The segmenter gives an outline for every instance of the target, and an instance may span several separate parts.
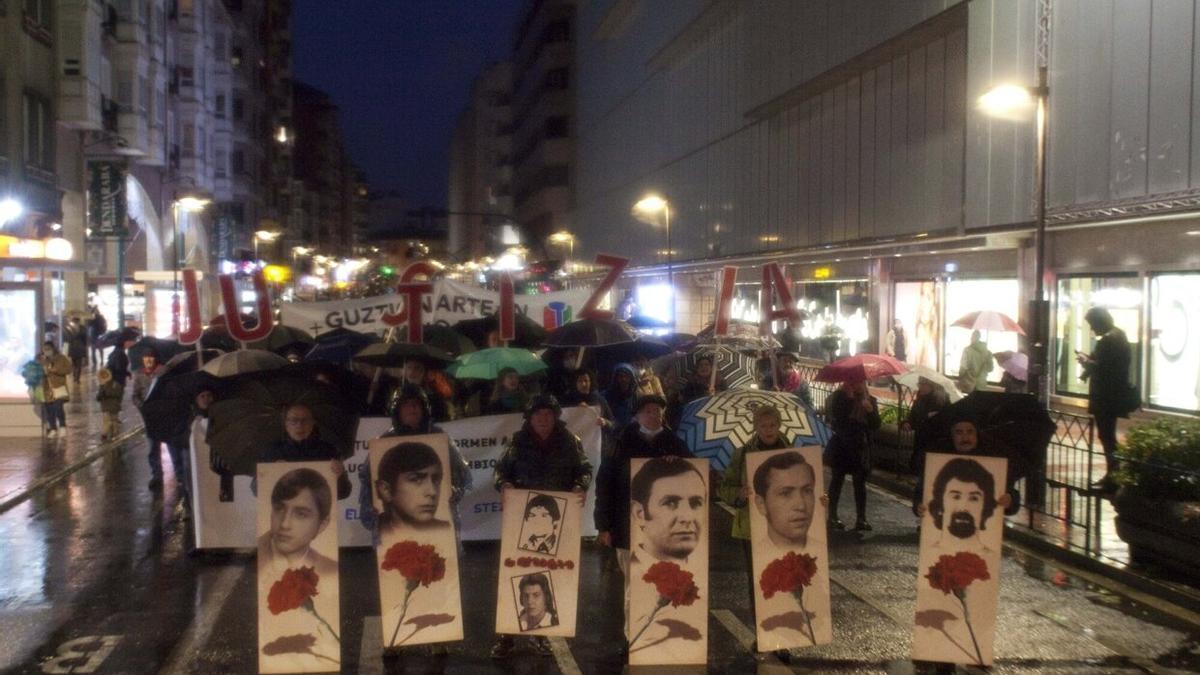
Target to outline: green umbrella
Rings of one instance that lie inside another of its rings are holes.
[[[525,349],[496,347],[483,350],[461,356],[449,368],[449,373],[458,379],[470,379],[493,380],[497,378],[500,370],[511,367],[522,376],[545,370],[548,366],[533,353]]]

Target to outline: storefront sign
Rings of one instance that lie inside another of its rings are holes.
[[[820,267],[813,270],[813,279],[827,279],[831,278],[832,274],[832,269],[829,267]]]
[[[126,236],[126,227],[127,199],[125,190],[126,176],[123,164],[116,162],[89,162],[90,181],[89,190],[89,227],[93,238]]]

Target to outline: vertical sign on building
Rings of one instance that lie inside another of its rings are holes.
[[[125,190],[126,176],[124,167],[120,162],[98,161],[89,163],[90,180],[89,185],[89,220],[90,236],[96,238],[117,237],[125,235],[125,223],[127,208],[127,198]]]

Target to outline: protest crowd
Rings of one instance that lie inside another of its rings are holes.
[[[298,559],[285,543],[299,538],[279,531],[305,517],[296,500],[311,495],[318,523],[348,512],[367,538],[358,544],[378,546],[382,570],[392,569],[393,531],[409,532],[422,546],[451,531],[458,550],[471,527],[465,503],[509,503],[507,492],[531,490],[522,528],[542,517],[547,529],[520,531],[519,555],[508,562],[550,560],[568,533],[559,523],[567,513],[581,513],[582,536],[609,551],[630,585],[652,560],[667,561],[706,583],[702,546],[740,546],[745,552],[751,606],[763,612],[771,595],[759,545],[797,552],[817,551],[828,530],[871,531],[866,509],[874,434],[882,425],[876,393],[908,387],[915,393],[900,427],[915,434],[913,527],[928,517],[957,543],[983,535],[991,515],[1014,514],[1021,504],[1017,484],[1039,451],[988,430],[1005,410],[1037,402],[1030,394],[985,390],[992,356],[973,339],[960,382],[909,372],[901,327],[888,335],[886,353],[833,358],[812,378],[803,374],[795,327],[801,315],[781,292],[782,309],[755,325],[730,320],[719,306],[713,323],[695,335],[636,330],[619,312],[587,311],[561,326],[545,326],[528,318],[501,289],[494,313],[445,325],[411,311],[393,326],[366,332],[303,326],[272,313],[218,318],[202,328],[186,326],[177,339],[146,338],[130,327],[109,331],[100,313],[68,323],[60,345],[51,341],[24,373],[49,435],[65,424],[66,380],[95,374],[95,397],[105,414],[100,442],[141,421],[148,442],[152,492],[164,489],[164,452],[183,495],[181,508],[197,529],[221,527],[239,500],[269,499],[273,529],[258,539],[259,572],[338,569],[332,560],[308,546],[326,527],[316,524]],[[534,654],[550,654],[546,636],[567,623],[568,587],[549,572],[523,576],[513,590],[520,629]],[[787,661],[789,648],[827,642],[828,578],[823,606],[817,592],[795,590],[804,617],[796,641],[755,644],[755,650]],[[1098,421],[1129,413],[1105,387],[1129,350],[1114,336],[1087,366],[1097,384]],[[479,460],[450,428],[493,415],[514,421],[489,460]],[[936,481],[925,486],[925,463],[940,455],[1003,460],[1008,473],[976,475],[984,464],[942,457]],[[616,647],[634,662],[637,642],[660,609],[654,607],[644,628],[629,601],[626,597],[627,639]],[[659,505],[655,490],[669,481],[696,481],[698,495]],[[710,494],[735,514],[731,532],[707,532]],[[950,507],[952,485],[983,485],[982,506]],[[724,449],[713,451],[712,410],[740,420],[740,430],[721,432]],[[503,660],[522,647],[522,636],[497,632],[490,655]],[[405,614],[391,624],[384,609],[385,647],[394,654],[424,647],[395,645]],[[311,467],[329,483],[298,473],[263,473],[273,463]],[[419,582],[405,572],[404,609],[437,575]],[[1112,335],[1111,319],[1101,310],[1088,314],[1098,335]],[[990,637],[971,651],[969,662],[990,663]],[[128,395],[143,419],[120,420],[121,403]],[[668,544],[652,539],[655,523],[672,522]],[[693,598],[663,595],[659,607],[687,606]],[[410,483],[421,491],[419,506],[401,504]],[[230,544],[198,538],[198,548],[227,548]],[[853,509],[840,499],[847,478],[853,494]],[[946,666],[931,658],[916,660],[933,671]],[[444,448],[423,439],[450,434]],[[309,607],[336,634],[336,610],[332,621]],[[376,433],[363,432],[370,418],[380,420]],[[377,461],[376,447],[399,450]],[[816,386],[829,393],[814,407]],[[355,456],[364,440],[372,451]],[[945,597],[967,597],[961,588]],[[813,453],[788,452],[808,445]]]

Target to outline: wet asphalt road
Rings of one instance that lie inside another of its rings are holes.
[[[180,516],[172,482],[160,499],[148,493],[143,443],[131,443],[124,453],[100,460],[0,517],[0,668],[3,672],[192,673],[253,673],[256,669],[255,575],[252,555],[189,555],[185,542],[190,533]],[[783,672],[911,673],[908,656],[915,589],[917,541],[914,519],[900,500],[872,491],[869,516],[876,530],[868,535],[833,533],[831,547],[835,643],[795,653],[790,668],[774,660],[756,661],[748,649],[752,637],[742,550],[723,537],[731,523],[727,512],[714,506],[710,593],[709,673]],[[1199,619],[1150,601],[1147,605],[1084,581],[1059,566],[1019,551],[1005,550],[996,646],[995,673],[1129,673],[1200,672]],[[468,544],[462,567],[467,641],[450,645],[447,657],[415,656],[395,664],[381,659],[373,550],[343,548],[341,563],[342,662],[345,672],[554,673],[619,673],[619,577],[606,552],[585,543],[579,638],[555,641],[555,656],[542,658],[522,650],[505,663],[494,663],[486,656],[491,643],[496,547],[490,544]]]

